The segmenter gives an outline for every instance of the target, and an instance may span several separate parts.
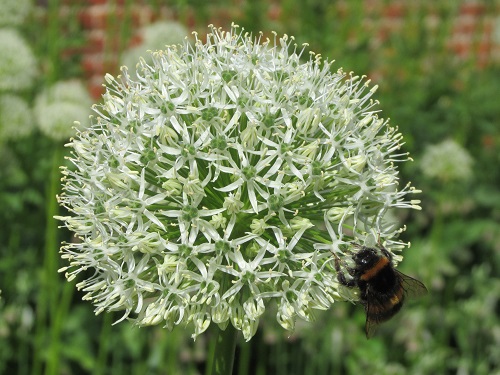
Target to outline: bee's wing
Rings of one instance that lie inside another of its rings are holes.
[[[403,300],[407,298],[413,298],[425,295],[428,291],[424,284],[419,281],[396,270],[394,270],[400,281],[400,288],[404,289],[400,294],[401,298],[404,294],[404,299],[398,299],[394,300],[385,298],[381,299],[377,298],[368,298],[365,304],[366,319],[365,330],[367,338],[372,337],[378,325],[388,320],[392,317],[399,311],[403,304]]]
[[[366,336],[368,339],[372,337],[374,334],[378,326],[378,325],[382,322],[378,321],[372,317],[368,317],[367,315],[365,326],[365,330]]]
[[[406,297],[410,298],[414,298],[422,296],[428,293],[428,291],[424,284],[421,282],[396,270],[395,271],[401,282],[401,285],[404,290]]]
[[[376,330],[378,326],[383,322],[389,319],[394,314],[384,303],[384,302],[374,298],[366,300],[365,306],[366,318],[365,329],[366,337],[368,338],[372,337]]]

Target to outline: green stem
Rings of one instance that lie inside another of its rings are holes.
[[[217,327],[212,338],[212,341],[210,345],[210,350],[209,361],[207,364],[207,368],[206,375],[231,375],[233,367],[235,350],[236,346],[237,330],[229,323],[224,331]]]
[[[240,354],[239,359],[238,374],[241,375],[248,375],[249,373],[250,361],[251,350],[251,346],[249,342],[247,342],[240,345]]]
[[[101,329],[101,333],[99,341],[99,347],[97,359],[96,364],[94,370],[94,374],[97,375],[106,374],[106,362],[109,349],[109,339],[112,335],[112,329],[113,313],[107,312],[104,316]]]
[[[59,374],[60,353],[62,341],[61,338],[61,334],[63,326],[69,311],[74,290],[74,287],[71,283],[67,282],[62,287],[62,292],[57,305],[58,307],[51,325],[50,342],[47,360],[47,366],[45,374],[50,375],[55,375]]]
[[[178,333],[178,330],[175,329],[170,332],[164,336],[163,340],[164,354],[166,351],[167,355],[165,357],[164,367],[167,374],[174,374],[179,373],[178,360],[179,354],[178,350],[179,346],[179,341],[181,338]]]

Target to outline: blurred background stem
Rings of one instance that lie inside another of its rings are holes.
[[[51,353],[47,358],[47,373],[57,373],[59,337],[61,321],[69,307],[73,287],[70,283],[66,285],[62,301],[59,294],[60,288],[58,269],[59,257],[58,225],[54,217],[58,212],[58,206],[56,197],[61,188],[59,168],[62,162],[63,148],[62,144],[55,144],[53,148],[51,171],[48,182],[46,202],[46,221],[44,255],[41,279],[42,286],[40,290],[37,307],[36,322],[36,334],[35,338],[36,346],[34,357],[34,374],[42,374],[43,361],[46,354]],[[49,341],[49,332],[51,332]]]

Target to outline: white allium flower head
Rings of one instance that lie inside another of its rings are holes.
[[[416,207],[416,201],[404,200],[411,187],[398,190],[394,162],[408,158],[399,152],[401,135],[376,115],[371,97],[374,91],[363,78],[339,71],[331,73],[331,65],[316,56],[304,63],[300,61],[304,49],[296,46],[292,37],[275,37],[273,42],[244,33],[234,25],[228,33],[214,27],[204,43],[196,37],[196,43],[154,52],[152,64],[141,63],[134,81],[125,69],[120,77],[105,76],[108,85],[103,104],[97,107],[98,118],[71,141],[73,168],[64,169],[65,183],[60,202],[72,215],[60,218],[82,241],[61,247],[68,266],[63,268],[69,281],[83,275],[88,278],[76,285],[96,307],[96,314],[106,310],[122,310],[139,325],[162,324],[169,328],[189,322],[196,337],[213,322],[224,328],[231,323],[249,340],[255,333],[261,316],[272,302],[277,306],[277,320],[285,329],[292,330],[297,316],[310,322],[314,309],[328,309],[335,299],[340,299],[332,253],[342,254],[356,243],[374,242],[379,234],[391,250],[403,245],[392,239],[400,229],[382,219],[389,208]]]
[[[15,29],[6,28],[0,30],[0,61],[0,91],[9,91],[18,92],[32,87],[37,73],[37,63],[31,49],[24,39]]]
[[[1,6],[0,17],[0,27],[9,26],[17,26],[22,24],[33,7],[32,0],[2,0]]]
[[[0,142],[22,138],[29,135],[35,127],[32,112],[27,102],[23,99],[15,95],[5,94],[0,96]]]
[[[56,140],[63,140],[68,139],[75,134],[74,123],[76,121],[82,126],[88,125],[90,112],[91,100],[89,93],[81,82],[77,80],[71,80],[58,82],[42,91],[35,100],[35,106],[34,110],[38,126],[45,135]]]
[[[472,163],[473,165],[473,159],[467,150],[453,140],[447,139],[437,144],[427,146],[420,160],[420,167],[424,175],[430,178],[440,180],[444,182],[455,181],[463,181],[470,180],[473,176]]]

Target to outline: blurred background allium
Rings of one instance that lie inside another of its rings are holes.
[[[37,124],[44,135],[55,140],[63,140],[68,139],[75,134],[75,127],[86,127],[90,122],[89,117],[91,113],[91,98],[85,86],[78,80],[72,80],[58,82],[40,92],[35,100],[34,112]],[[75,120],[80,124],[74,125]]]
[[[34,84],[37,73],[37,61],[30,47],[25,40],[17,30],[8,28],[4,28],[0,30],[0,49],[2,52],[0,56],[0,92],[10,91],[17,92],[31,88]]]
[[[152,55],[147,51],[154,51],[164,49],[166,45],[182,44],[187,37],[191,37],[190,33],[186,27],[178,22],[170,21],[159,21],[146,26],[145,26],[137,33],[140,40],[139,45],[129,49],[124,52],[122,58],[121,63],[129,68],[130,75],[135,75],[136,67],[138,65],[140,58],[144,58],[149,64],[152,60]]]
[[[33,9],[33,0],[2,0],[2,10],[0,13],[0,27],[13,26],[21,26],[26,19],[28,15]]]
[[[77,285],[96,306],[96,312],[124,310],[123,318],[134,317],[139,325],[164,324],[171,329],[175,325],[193,323],[195,338],[214,322],[224,329],[230,322],[248,341],[256,332],[260,318],[272,300],[278,304],[276,318],[283,328],[293,331],[297,317],[311,322],[314,309],[327,310],[338,295],[332,253],[342,254],[353,243],[376,243],[378,235],[391,251],[403,248],[397,237],[401,229],[396,223],[382,220],[390,208],[418,208],[418,201],[408,200],[409,185],[399,190],[395,162],[406,160],[406,154],[399,151],[401,136],[374,112],[371,96],[377,90],[361,77],[346,74],[340,69],[331,74],[330,64],[317,57],[301,63],[304,48],[286,36],[271,40],[253,36],[234,26],[229,33],[213,28],[204,42],[197,38],[194,45],[174,46],[152,53],[152,63],[140,62],[136,80],[130,79],[126,68],[117,80],[108,74],[104,103],[96,109],[98,115],[89,130],[80,132],[70,144],[76,169],[64,169],[65,183],[60,201],[72,214],[61,218],[81,241],[64,245],[61,251],[70,264],[64,269],[69,280],[94,267],[95,273]]]
[[[425,176],[439,180],[445,183],[455,181],[457,182],[470,180],[473,176],[473,160],[468,151],[453,140],[448,139],[434,145],[430,145],[425,148],[424,152],[419,161],[422,172]]]
[[[4,142],[10,139],[17,139],[25,137],[32,133],[35,128],[34,119],[30,106],[25,100],[18,96],[10,94],[0,94],[0,143]]]
[[[500,110],[497,99],[500,85],[500,0],[415,1],[400,0],[330,1],[275,0],[131,1],[94,0],[0,0],[0,374],[203,374],[212,360],[210,344],[218,327],[215,323],[194,341],[190,336],[195,330],[194,320],[187,328],[164,329],[165,322],[138,329],[136,322],[123,318],[124,310],[95,315],[93,307],[73,285],[92,279],[95,270],[118,256],[94,256],[95,262],[69,283],[57,269],[68,266],[58,252],[61,241],[78,244],[79,239],[52,216],[71,216],[66,208],[60,208],[54,196],[60,195],[60,165],[77,173],[66,144],[74,136],[74,121],[80,121],[83,132],[91,123],[98,128],[96,113],[92,122],[88,119],[92,103],[111,119],[109,109],[120,100],[137,106],[138,90],[172,75],[153,76],[154,65],[167,57],[147,52],[183,42],[186,35],[194,48],[193,30],[203,42],[210,24],[229,30],[233,21],[257,37],[262,30],[261,42],[278,35],[294,35],[299,51],[306,44],[297,67],[319,55],[331,62],[329,74],[336,76],[338,67],[344,67],[345,77],[338,83],[349,83],[350,73],[367,75],[361,82],[372,80],[363,93],[367,95],[371,88],[379,86],[374,98],[378,101],[371,111],[391,124],[404,137],[399,152],[404,160],[408,151],[414,162],[397,163],[397,174],[379,171],[365,185],[382,194],[404,188],[409,181],[423,191],[418,196],[423,210],[385,209],[377,225],[388,245],[395,252],[398,269],[426,283],[429,296],[413,303],[411,301],[397,317],[380,326],[375,336],[367,341],[363,331],[365,316],[362,307],[337,301],[328,310],[310,309],[312,323],[303,319],[280,319],[286,325],[294,324],[294,331],[286,330],[277,321],[279,296],[265,298],[265,310],[249,343],[239,335],[234,372],[239,374],[500,374]],[[153,181],[144,173],[144,191],[141,196],[141,174],[122,165],[147,165],[146,171],[157,171],[159,146],[169,141],[175,150],[184,147],[183,138],[173,131],[145,134],[108,132],[108,121],[101,120],[102,134],[109,134],[106,144],[127,157],[96,161],[88,186],[112,187],[117,199],[101,209],[95,205],[96,218],[88,219],[88,226],[112,212],[124,224],[141,210],[139,195],[146,200],[152,193],[171,192],[166,201],[203,195],[206,180],[190,173]],[[132,280],[126,285],[120,283],[144,265],[152,265],[140,275],[139,282],[171,275],[179,257],[166,258],[157,254],[164,237],[156,237],[153,224],[149,232],[137,232],[132,256],[115,261],[109,273],[119,285],[132,292],[123,303],[137,308]],[[311,234],[326,228],[324,217],[318,222],[301,212],[298,218],[283,209],[288,228],[278,214],[264,221],[265,212],[256,221],[248,220],[244,229],[257,238],[268,236],[269,248],[278,244],[274,230],[289,244],[298,228],[306,228],[292,250],[300,249],[304,241],[317,241]],[[343,203],[324,210],[342,252],[355,236],[361,243],[376,244],[378,233],[370,233],[358,216],[362,210]],[[206,275],[217,275],[215,262],[202,263],[213,255],[205,248],[187,260],[181,271],[196,276],[191,282],[195,296],[182,320],[192,313],[209,312],[217,293],[222,301],[221,286],[216,293],[213,282],[200,289],[200,269],[206,268]],[[221,236],[232,221],[226,209],[237,210],[240,202],[251,208],[247,179],[253,172],[250,167],[229,178],[232,191],[216,191],[228,199],[224,211],[192,220],[205,221]],[[164,106],[164,112],[142,113],[143,118],[170,118],[173,114],[196,117],[191,123],[201,134],[206,130],[204,123],[229,124],[237,108],[214,108],[213,112],[191,114],[192,108]],[[343,179],[363,174],[377,165],[374,149],[360,149],[366,142],[354,142],[349,157],[343,157]],[[92,99],[43,99],[41,122],[35,112],[37,97],[48,98],[51,87],[62,81],[80,81]],[[193,89],[216,82],[225,90],[218,99],[228,105],[237,80],[249,71],[216,73],[206,82],[197,79]],[[317,275],[330,272],[326,258],[287,263],[286,247],[278,255],[298,280],[320,263]],[[320,114],[305,110],[312,102],[292,92],[275,105],[301,103],[300,122],[313,125]],[[206,164],[221,163],[224,152],[222,138],[207,146],[208,135],[196,145],[212,156],[215,149],[220,160],[205,160]],[[258,147],[253,142],[257,127],[234,135],[226,143],[247,141],[247,147]],[[149,91],[142,107],[154,99],[158,108],[173,101],[164,96],[165,90]],[[262,87],[273,82],[275,95],[294,75],[262,78]],[[130,82],[135,82],[127,90],[112,92],[113,88],[121,88],[120,66],[127,65]],[[305,176],[303,183],[286,164],[282,177],[298,180],[300,185],[311,182],[296,162],[289,163]],[[316,157],[326,147],[299,145],[304,159]],[[292,302],[301,284],[276,284]],[[240,257],[251,264],[259,254],[258,246],[248,246]],[[165,225],[181,219],[159,215],[170,236],[181,233],[179,227]],[[123,255],[125,236],[102,250]],[[261,313],[260,303],[237,312],[242,318]],[[271,189],[256,182],[254,191],[258,206],[268,204],[257,189]],[[144,207],[143,215],[136,215],[136,227],[161,201]],[[118,84],[106,84],[111,92],[103,97],[106,72],[117,78]],[[250,276],[235,296],[249,298]],[[345,299],[356,300],[357,290],[338,289]],[[198,332],[206,326],[206,315],[197,314]],[[296,158],[296,150],[280,149],[282,156]],[[194,248],[210,240],[199,232]],[[148,66],[134,74],[141,55]],[[100,232],[117,228],[104,220]],[[118,192],[119,189],[132,191],[127,201]],[[186,163],[193,163],[189,148],[184,152]],[[270,101],[260,105],[276,115]],[[329,249],[305,250],[325,256]],[[231,173],[220,170],[214,183]],[[84,195],[89,201],[95,201],[90,187]],[[389,230],[407,228],[397,238]],[[280,145],[284,140],[259,132]],[[94,246],[97,255],[98,240],[78,246]],[[400,254],[397,250],[406,242],[412,245]],[[170,241],[165,254],[181,242]],[[143,307],[160,301],[144,298]],[[255,272],[266,272],[276,259]],[[207,194],[199,204],[210,208]],[[170,154],[167,159],[182,159],[184,155]],[[236,249],[231,246],[228,253],[236,260]],[[180,78],[185,70],[173,63]],[[255,112],[255,101],[244,104]],[[291,185],[286,194],[300,193]],[[195,91],[185,91],[191,103]],[[316,104],[322,95],[308,96]],[[212,96],[201,97],[195,108]],[[190,277],[178,279],[186,287]],[[292,303],[291,316],[300,310]],[[176,78],[167,87],[179,87]],[[213,292],[211,303],[202,299]],[[48,133],[38,126],[44,120]],[[121,135],[122,144],[111,143]],[[303,197],[282,207],[300,203]],[[184,213],[188,217],[196,213],[195,209]],[[103,203],[111,192],[104,190]],[[313,193],[304,198],[320,199]],[[141,292],[146,297],[158,292]],[[269,284],[286,276],[272,278]]]

